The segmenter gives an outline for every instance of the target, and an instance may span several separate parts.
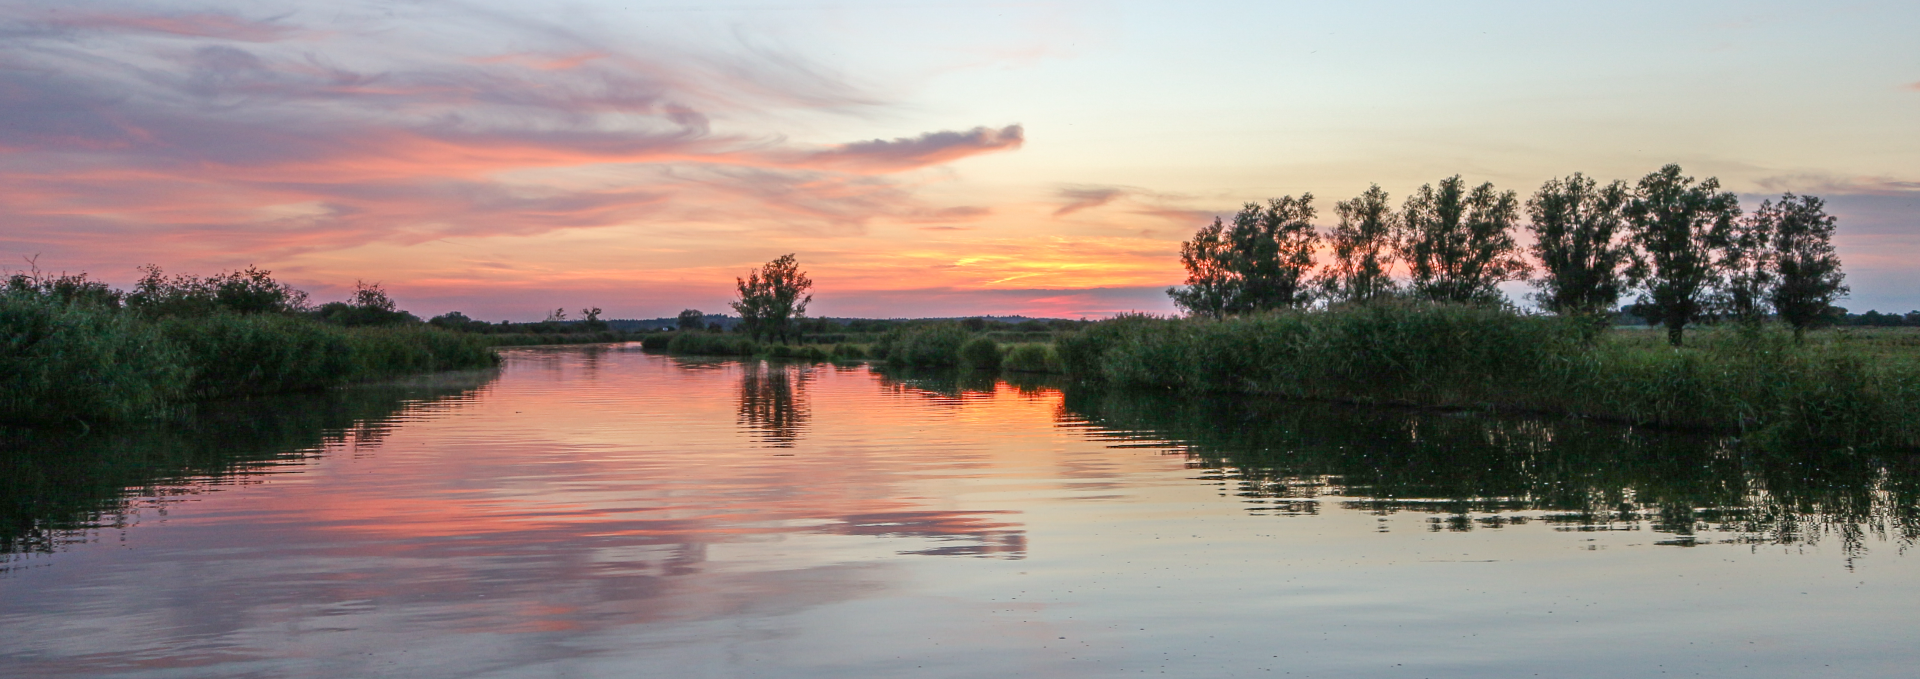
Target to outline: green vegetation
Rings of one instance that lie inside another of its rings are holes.
[[[167,276],[151,265],[133,291],[124,293],[81,275],[14,274],[0,293],[0,421],[41,422],[114,422],[159,416],[188,400],[320,389],[417,372],[493,366],[498,360],[479,340],[427,326],[395,308],[377,285],[360,285],[354,300],[307,310],[305,294],[272,279],[269,272],[252,268],[205,277]]]
[[[1653,347],[1625,332],[1592,336],[1580,318],[1524,315],[1486,306],[1387,303],[1311,311],[1274,312],[1221,319],[1165,319],[1137,316],[1106,321],[1060,341],[1058,351],[1069,376],[1117,385],[1201,392],[1248,393],[1292,398],[1464,408],[1489,408],[1572,415],[1647,424],[1737,432],[1751,442],[1769,447],[1817,446],[1920,447],[1920,413],[1909,407],[1920,394],[1920,354],[1899,353],[1896,358],[1847,341],[1796,342],[1786,333],[1722,331],[1704,333],[1694,347]]]

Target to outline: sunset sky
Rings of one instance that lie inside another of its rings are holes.
[[[1920,309],[1920,3],[1648,2],[1644,3],[920,2],[4,2],[0,3],[0,266],[86,272],[124,286],[144,263],[197,274],[258,264],[325,301],[344,298],[356,279],[383,282],[402,306],[424,317],[456,309],[485,320],[536,320],[554,307],[600,306],[610,318],[666,317],[688,307],[723,312],[736,275],[791,251],[817,283],[811,315],[900,317],[1008,314],[1066,317],[1172,310],[1162,290],[1182,280],[1178,243],[1210,219],[1247,201],[1311,191],[1327,225],[1334,205],[1378,182],[1398,202],[1415,187],[1455,174],[1524,193],[1569,172],[1631,181],[1670,162],[1742,194],[1749,207],[1784,190],[1823,196],[1837,215],[1853,311]]]

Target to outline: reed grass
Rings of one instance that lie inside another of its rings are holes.
[[[293,315],[216,313],[194,316],[153,317],[107,306],[72,303],[38,295],[0,295],[0,420],[31,422],[76,421],[85,422],[124,421],[163,415],[175,404],[190,400],[321,389],[408,373],[495,366],[499,359],[477,340],[448,331],[420,326],[344,328]]]
[[[1920,393],[1920,356],[1873,354],[1839,342],[1796,343],[1786,331],[1704,331],[1686,348],[1648,346],[1630,335],[1590,333],[1578,321],[1485,307],[1394,303],[1309,311],[1280,312],[1219,320],[1124,317],[1094,325],[1057,343],[1061,361],[1071,376],[1127,386],[1206,392],[1230,392],[1355,402],[1514,410],[1573,415],[1648,424],[1732,431],[1765,446],[1920,446],[1920,410],[1909,406]]]

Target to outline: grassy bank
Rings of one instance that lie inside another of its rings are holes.
[[[1061,360],[1070,375],[1120,386],[1272,395],[1290,398],[1512,410],[1603,418],[1637,423],[1729,431],[1766,446],[1920,446],[1920,410],[1910,406],[1920,394],[1920,355],[1826,337],[1798,344],[1784,331],[1708,330],[1686,348],[1659,347],[1628,331],[1591,336],[1575,321],[1481,307],[1385,304],[1323,311],[1275,313],[1218,320],[1127,317],[1099,323],[1058,343]]]
[[[419,325],[343,327],[301,316],[269,313],[245,314],[223,312],[177,316],[140,314],[130,310],[27,294],[0,295],[0,420],[22,422],[106,422],[155,417],[191,400],[320,389],[411,373],[494,366],[498,359],[484,344],[468,336]]]

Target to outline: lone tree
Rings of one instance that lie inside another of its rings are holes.
[[[676,319],[676,328],[681,331],[701,330],[705,328],[704,313],[695,309],[686,309],[679,313]]]
[[[1790,193],[1783,196],[1777,205],[1763,205],[1762,212],[1770,211],[1775,217],[1772,227],[1772,256],[1777,277],[1771,300],[1780,317],[1794,328],[1796,339],[1802,339],[1805,329],[1816,325],[1828,318],[1827,312],[1833,301],[1847,293],[1840,261],[1831,243],[1837,219],[1825,213],[1823,199],[1810,196],[1797,197]]]
[[[1671,164],[1641,179],[1625,211],[1632,239],[1639,253],[1629,275],[1643,289],[1638,308],[1650,322],[1666,326],[1670,345],[1681,345],[1685,326],[1706,316],[1710,296],[1716,287],[1719,276],[1713,253],[1724,246],[1733,224],[1740,214],[1736,194],[1719,191],[1717,179],[1711,178],[1697,183],[1683,174],[1680,166]]]
[[[1394,229],[1396,217],[1389,203],[1389,195],[1376,184],[1359,197],[1337,203],[1334,208],[1339,221],[1327,237],[1334,258],[1315,282],[1330,301],[1362,302],[1392,294],[1395,287],[1390,275]]]
[[[1296,198],[1289,196],[1270,200],[1264,208],[1256,203],[1246,203],[1229,228],[1219,220],[1197,232],[1193,240],[1183,243],[1181,256],[1188,273],[1186,288],[1169,288],[1168,293],[1177,305],[1191,313],[1219,316],[1304,305],[1312,300],[1309,276],[1319,238],[1311,222],[1315,214],[1310,193]]]
[[[794,321],[802,317],[813,296],[808,293],[813,283],[797,266],[794,254],[787,254],[768,263],[744,279],[736,279],[740,299],[729,305],[740,314],[745,330],[757,338],[772,336],[784,342],[793,328]]]
[[[1543,308],[1561,315],[1599,318],[1611,311],[1626,288],[1624,276],[1632,261],[1632,248],[1625,240],[1625,208],[1632,195],[1629,186],[1619,181],[1603,186],[1577,172],[1568,178],[1548,180],[1526,204],[1535,243],[1531,249],[1542,265],[1541,277],[1535,282],[1541,289],[1536,298]]]
[[[1497,284],[1524,277],[1528,268],[1512,235],[1518,220],[1518,199],[1514,191],[1497,192],[1489,182],[1468,191],[1458,175],[1441,181],[1438,189],[1425,184],[1403,204],[1397,252],[1410,271],[1410,288],[1418,296],[1435,301],[1467,303],[1497,303],[1503,299]]]

